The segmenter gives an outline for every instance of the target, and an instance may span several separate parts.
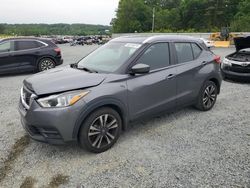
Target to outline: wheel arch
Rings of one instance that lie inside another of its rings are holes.
[[[83,123],[89,116],[92,113],[98,109],[105,107],[109,107],[113,109],[120,115],[122,122],[122,129],[125,130],[127,129],[128,120],[127,115],[127,111],[125,105],[120,102],[120,101],[113,99],[109,99],[105,100],[102,100],[99,102],[94,103],[88,106],[87,107],[87,108],[83,110],[78,119],[76,122],[73,132],[73,136],[72,134],[73,139],[78,139],[78,135],[81,127]]]
[[[47,58],[53,60],[56,64],[56,60],[53,56],[49,55],[43,55],[39,57],[38,56],[36,63],[37,68],[39,64],[39,63],[42,59],[46,59]]]
[[[218,89],[218,94],[220,94],[220,87],[221,87],[220,83],[218,79],[214,77],[211,78],[207,81],[211,81],[214,82]]]

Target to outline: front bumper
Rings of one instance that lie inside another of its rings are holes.
[[[223,75],[227,77],[242,78],[250,79],[250,73],[239,73],[235,72],[222,69],[222,71]]]
[[[223,77],[225,78],[240,79],[248,81],[250,81],[250,73],[248,73],[236,72],[228,69],[224,67],[221,68],[221,69]]]
[[[241,65],[241,62],[237,62],[232,60],[225,59],[224,61],[226,61],[229,63],[222,63],[221,68],[222,73],[224,77],[239,79],[241,79],[250,80],[250,65],[246,65],[246,66]],[[232,64],[227,64],[230,63]]]
[[[86,103],[82,100],[78,101],[75,105],[69,107],[61,108],[43,108],[34,100],[31,104],[29,109],[27,111],[20,100],[19,105],[19,112],[21,116],[21,122],[23,127],[32,139],[38,141],[56,145],[61,144],[68,142],[73,142],[78,139],[73,137],[73,133],[76,122],[80,114],[81,109],[83,109]]]

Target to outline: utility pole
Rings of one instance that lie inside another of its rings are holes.
[[[153,18],[152,23],[152,34],[154,32],[155,24],[155,7],[153,7],[153,11],[152,20]]]

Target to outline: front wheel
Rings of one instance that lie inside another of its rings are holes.
[[[217,85],[213,82],[211,81],[207,81],[202,88],[198,97],[198,102],[197,100],[196,108],[202,111],[207,111],[213,108],[213,107],[216,102],[217,97],[218,93],[218,89]]]
[[[89,151],[96,153],[100,153],[105,151],[112,147],[116,142],[118,139],[120,135],[122,124],[122,122],[120,116],[116,111],[111,108],[106,107],[97,110],[90,114],[90,115],[84,122],[80,130],[79,135],[79,142],[81,146]]]

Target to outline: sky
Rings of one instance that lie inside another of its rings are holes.
[[[1,9],[0,12],[0,23],[6,23],[10,24],[19,23],[70,23],[68,24],[74,23],[97,24],[105,25],[109,25],[112,18],[115,17],[115,11],[118,7],[119,0],[0,0]]]

